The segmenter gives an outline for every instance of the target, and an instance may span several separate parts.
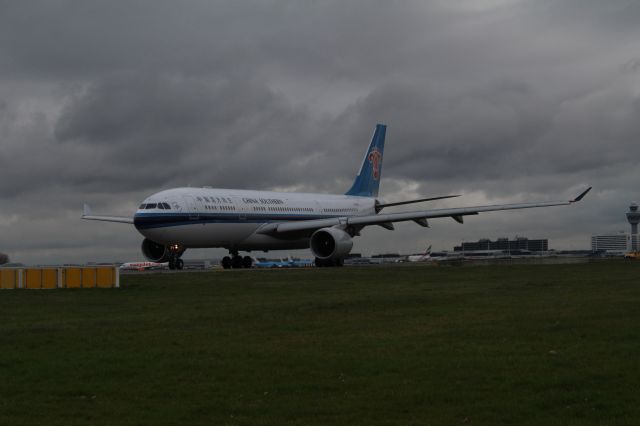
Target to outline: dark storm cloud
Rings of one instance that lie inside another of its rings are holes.
[[[393,148],[386,156],[385,170],[398,178],[432,180],[507,179],[517,173],[525,173],[530,177],[541,177],[560,174],[605,173],[609,170],[629,166],[640,154],[640,146],[636,142],[640,132],[640,98],[628,92],[625,87],[604,88],[578,97],[541,99],[525,84],[503,81],[460,96],[445,95],[426,90],[417,90],[405,86],[380,88],[359,105],[367,111],[363,116],[383,116],[391,126],[394,142]]]
[[[219,80],[212,82],[169,76],[127,74],[99,80],[68,96],[56,121],[48,126],[43,117],[31,116],[27,133],[16,132],[0,158],[5,162],[4,172],[7,177],[0,185],[4,197],[20,195],[40,187],[43,177],[50,176],[49,183],[73,186],[89,191],[120,191],[126,189],[154,189],[170,184],[219,184],[249,186],[255,181],[254,176],[262,174],[266,178],[260,185],[290,184],[289,174],[303,172],[304,164],[297,165],[302,157],[312,154],[318,145],[311,145],[314,126],[303,109],[291,107],[287,101],[264,87],[240,81]],[[28,159],[30,166],[10,161],[17,157]]]
[[[300,158],[315,152],[312,142],[314,131],[313,122],[303,108],[293,108],[288,101],[264,86],[234,79],[215,79],[211,81],[167,75],[146,75],[120,76],[99,81],[68,101],[56,125],[55,136],[60,145],[91,146],[103,154],[106,164],[117,164],[117,170],[102,170],[111,176],[110,181],[145,189],[165,186],[170,183],[188,183],[245,186],[255,185],[255,176],[264,176],[261,186],[290,182],[287,177],[292,173],[298,175],[305,170],[295,164]]]
[[[515,232],[552,234],[564,244],[587,245],[590,232],[607,232],[624,226],[624,208],[637,194],[640,128],[639,5],[635,2],[471,0],[467,1],[345,2],[224,2],[186,1],[83,2],[58,0],[37,2],[0,2],[0,246],[17,260],[8,247],[25,259],[55,259],[137,256],[139,236],[117,225],[77,222],[82,201],[88,201],[100,212],[128,215],[147,194],[169,187],[190,185],[339,192],[349,186],[376,122],[389,124],[382,190],[388,199],[463,192],[462,204],[520,201],[573,196],[588,183],[597,187],[580,209],[482,216],[469,228],[445,221],[424,235],[402,224],[395,235],[370,231],[357,245],[411,250],[429,238],[446,249],[461,239]],[[40,206],[47,206],[47,218],[42,217]]]
[[[358,73],[364,68],[371,72],[389,68],[389,62],[379,60],[384,55],[396,55],[404,50],[390,34],[403,32],[395,24],[401,22],[413,28],[427,24],[440,27],[444,25],[422,13],[414,16],[402,10],[411,9],[428,9],[421,2],[407,3],[403,9],[387,2],[376,2],[365,8],[361,3],[332,1],[308,3],[275,1],[247,2],[226,1],[220,2],[191,1],[182,3],[149,0],[128,2],[37,1],[24,4],[4,2],[0,33],[4,39],[13,41],[3,46],[3,64],[11,71],[61,79],[78,78],[125,69],[160,69],[189,74],[217,73],[224,72],[250,78],[263,68],[284,66],[291,73],[313,73],[327,78]],[[375,50],[360,50],[364,45],[375,46]]]

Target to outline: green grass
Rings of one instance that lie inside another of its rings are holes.
[[[401,425],[506,424],[639,424],[640,414],[640,262],[599,262],[573,265],[529,265],[466,267],[388,267],[127,275],[122,277],[122,288],[115,290],[0,291],[0,425],[140,424],[396,424]]]

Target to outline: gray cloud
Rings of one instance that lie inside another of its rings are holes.
[[[79,209],[85,200],[104,213],[129,214],[143,197],[160,189],[183,185],[341,192],[349,186],[376,121],[389,124],[382,191],[387,199],[458,193],[466,197],[432,206],[518,201],[573,196],[588,183],[596,188],[579,208],[485,215],[473,218],[471,227],[440,220],[424,233],[405,223],[394,235],[372,228],[356,243],[357,250],[413,250],[430,240],[439,248],[449,248],[462,239],[520,234],[550,238],[567,247],[586,247],[590,233],[625,229],[624,210],[637,195],[640,125],[639,6],[633,2],[495,0],[451,2],[291,2],[274,0],[254,3],[189,1],[79,2],[61,1],[1,3],[0,27],[0,248],[14,259],[34,262],[136,258],[140,237],[131,229],[117,225],[78,222]]]

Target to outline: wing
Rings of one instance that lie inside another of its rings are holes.
[[[133,224],[134,222],[132,217],[113,216],[97,215],[92,215],[90,207],[86,204],[84,204],[82,219],[88,220],[92,220],[113,222]]]
[[[312,231],[322,228],[336,226],[352,226],[361,228],[370,225],[379,225],[392,230],[394,222],[409,221],[414,221],[422,226],[429,227],[427,219],[432,218],[451,217],[459,223],[463,223],[463,217],[467,215],[476,215],[483,212],[510,210],[569,205],[579,201],[592,189],[590,187],[574,199],[567,201],[558,201],[534,203],[508,204],[431,210],[361,216],[340,217],[293,222],[271,223],[264,226],[257,232],[263,234],[278,234],[290,232]]]
[[[442,196],[426,198],[398,202],[381,204],[376,201],[376,212],[380,212],[383,208],[388,207],[402,205],[418,203],[443,199],[459,197],[461,195],[448,195],[446,196]]]

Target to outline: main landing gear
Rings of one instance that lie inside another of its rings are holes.
[[[249,256],[245,256],[243,257],[239,255],[238,250],[230,250],[231,258],[230,256],[226,256],[222,259],[221,264],[224,269],[228,269],[251,268],[253,265],[253,259]]]

